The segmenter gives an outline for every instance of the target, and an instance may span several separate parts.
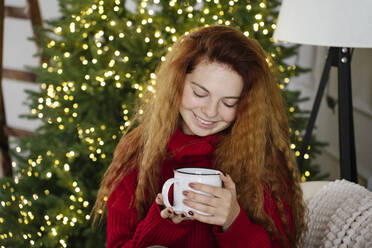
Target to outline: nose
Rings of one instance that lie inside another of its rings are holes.
[[[218,102],[212,101],[212,100],[205,103],[201,110],[202,110],[203,114],[205,114],[206,117],[211,118],[215,117],[217,115],[218,111]]]

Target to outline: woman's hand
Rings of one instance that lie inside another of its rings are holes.
[[[197,212],[193,211],[188,214],[193,216],[192,218],[204,223],[217,225],[221,226],[225,232],[231,225],[240,213],[240,208],[239,204],[237,200],[235,184],[229,175],[225,176],[222,174],[219,175],[223,183],[224,187],[222,188],[217,187],[199,183],[191,183],[190,186],[192,189],[210,194],[213,196],[208,196],[190,191],[184,191],[183,193],[185,196],[184,204],[194,209],[210,214],[210,216],[208,216],[196,213]]]
[[[160,214],[162,218],[166,219],[168,218],[174,222],[176,224],[186,220],[188,220],[191,218],[187,218],[185,214],[184,213],[180,214],[176,214],[174,210],[173,209],[169,207],[168,209],[168,207],[161,210]],[[163,200],[162,194],[160,193],[158,193],[156,198],[155,200],[158,205],[163,207],[165,206]]]

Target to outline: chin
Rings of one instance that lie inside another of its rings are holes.
[[[194,129],[190,129],[192,133],[192,134],[202,137],[212,135],[217,133],[221,131],[222,130],[216,129],[204,129],[206,130],[199,128],[192,128]]]

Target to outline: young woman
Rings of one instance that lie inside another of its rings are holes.
[[[294,247],[299,244],[304,228],[304,207],[295,160],[290,148],[289,129],[285,108],[279,87],[266,60],[267,56],[258,42],[245,36],[233,28],[222,26],[212,26],[198,29],[180,38],[158,70],[155,96],[142,106],[144,114],[135,119],[139,125],[122,137],[115,151],[113,161],[104,175],[93,211],[96,217],[102,218],[107,202],[107,247],[145,247],[156,245],[171,247]],[[211,197],[187,191],[183,192],[186,197],[185,204],[193,208],[211,214],[207,216],[190,211],[191,218],[164,207],[160,191],[164,182],[173,176],[173,169],[186,166],[215,168],[226,174],[220,176],[224,187],[218,188],[196,183],[189,185],[194,189],[211,194]]]

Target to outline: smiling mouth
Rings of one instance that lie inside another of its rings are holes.
[[[201,123],[201,124],[210,126],[211,125],[215,124],[217,122],[212,121],[208,121],[204,120],[199,117],[194,113],[193,113],[195,118]]]

